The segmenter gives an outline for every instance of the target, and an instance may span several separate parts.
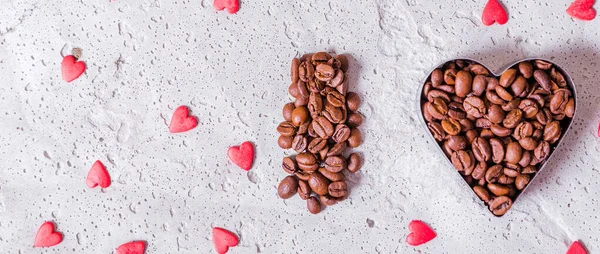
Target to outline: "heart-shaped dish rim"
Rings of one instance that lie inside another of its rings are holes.
[[[541,60],[553,64],[564,76],[568,87],[571,89],[573,98],[575,103],[575,108],[573,116],[570,120],[567,127],[559,139],[553,147],[551,147],[551,153],[547,159],[540,165],[538,170],[534,176],[523,190],[518,193],[513,199],[513,207],[520,195],[526,192],[540,173],[546,166],[548,162],[552,159],[555,153],[561,146],[564,137],[566,137],[571,128],[571,126],[577,115],[577,103],[578,101],[576,88],[569,73],[559,65],[552,61],[542,58],[531,57],[515,61],[501,69],[500,75],[512,67],[522,62],[526,61]],[[470,61],[481,65],[487,69],[493,77],[499,78],[500,76],[493,71],[480,61],[468,58],[457,58],[444,61],[440,64],[437,65],[428,72],[420,84],[416,102],[418,110],[418,116],[421,125],[433,142],[433,145],[436,147],[440,154],[445,155],[441,147],[435,139],[428,128],[423,114],[424,86],[431,74],[434,70],[441,67],[448,62],[460,60]],[[476,200],[480,200],[471,187],[462,177],[452,164],[450,159],[443,155],[451,169],[455,171],[462,181],[474,196]],[[497,217],[501,217],[505,215],[495,216]]]

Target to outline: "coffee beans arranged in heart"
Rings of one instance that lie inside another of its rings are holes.
[[[359,146],[362,142],[362,135],[358,127],[363,123],[363,117],[357,111],[361,101],[357,93],[348,92],[348,81],[345,73],[347,69],[347,59],[342,55],[334,57],[325,52],[319,52],[312,55],[306,55],[299,59],[294,57],[291,67],[291,84],[287,90],[295,100],[284,105],[283,110],[284,121],[278,125],[277,130],[280,135],[278,141],[279,146],[284,149],[294,149],[298,154],[283,159],[282,168],[289,175],[282,180],[278,187],[278,195],[285,200],[298,193],[303,200],[307,200],[307,209],[314,214],[319,213],[323,207],[332,205],[347,198],[350,191],[345,180],[345,173],[358,171],[362,163],[361,157],[356,152],[344,157],[345,149]]]
[[[424,85],[422,109],[428,128],[446,155],[480,199],[484,201],[495,216],[502,216],[510,209],[515,198],[529,183],[552,152],[561,136],[569,125],[575,111],[575,101],[563,72],[551,63],[542,60],[524,61],[519,63],[507,70],[499,77],[492,76],[488,69],[480,64],[466,60],[457,60],[445,63],[442,67],[434,70]]]

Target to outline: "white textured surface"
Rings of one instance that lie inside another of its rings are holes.
[[[509,11],[510,21],[504,26],[483,27],[478,20],[485,1],[349,0],[256,0],[243,0],[238,15],[214,12],[211,0],[81,0],[5,0],[0,15],[0,253],[109,253],[123,242],[140,239],[148,241],[147,253],[212,253],[211,226],[225,227],[240,235],[240,244],[229,253],[341,253],[456,253],[564,253],[572,240],[581,239],[591,253],[600,252],[599,185],[600,142],[596,136],[600,105],[598,66],[599,18],[591,22],[574,21],[564,13],[569,1],[503,1]],[[506,216],[496,219],[462,184],[462,179],[445,163],[417,121],[415,103],[418,84],[432,67],[448,58],[467,57],[477,59],[494,69],[528,56],[541,56],[560,63],[571,74],[579,92],[578,117],[559,152]],[[350,199],[315,216],[307,212],[305,202],[296,197],[286,201],[277,198],[276,187],[285,174],[279,167],[283,152],[277,145],[276,125],[282,120],[281,108],[288,99],[289,61],[295,55],[323,50],[351,54],[351,91],[357,91],[363,98],[365,144],[359,147],[367,161],[361,172],[351,178],[353,188]],[[60,51],[65,44],[82,48],[87,73],[69,85],[60,78]],[[253,168],[248,174],[231,164],[226,157],[226,148],[246,140],[254,141],[258,154]],[[201,124],[191,132],[169,135],[166,123],[177,105],[188,105]],[[37,227],[45,220],[54,220],[65,238],[61,245],[41,250],[31,248]],[[438,234],[438,238],[415,249],[404,242],[408,222],[414,218],[428,222]],[[96,159],[103,160],[112,176],[114,184],[102,191],[85,187],[86,173]]]

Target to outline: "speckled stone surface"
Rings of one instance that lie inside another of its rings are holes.
[[[485,1],[350,0],[312,1],[243,0],[237,15],[213,11],[211,0],[95,0],[87,1],[5,0],[0,13],[0,253],[109,253],[122,243],[133,240],[147,240],[147,253],[212,253],[211,226],[226,227],[240,236],[240,244],[229,253],[564,253],[571,241],[580,239],[592,254],[600,252],[599,185],[600,140],[596,136],[600,115],[598,18],[590,22],[575,21],[564,13],[570,1],[503,1],[511,17],[505,26],[483,27],[479,17]],[[578,111],[572,129],[552,160],[504,218],[493,217],[439,154],[418,122],[416,103],[418,87],[431,68],[448,58],[465,57],[476,59],[495,70],[522,58],[539,56],[555,61],[570,73],[578,90]],[[308,214],[305,201],[297,197],[285,201],[277,198],[276,186],[285,175],[279,164],[285,154],[277,145],[276,125],[282,120],[281,107],[288,101],[289,65],[291,57],[321,50],[352,55],[350,66],[351,89],[363,97],[364,143],[359,149],[367,160],[361,171],[351,177],[351,198],[316,215]],[[61,49],[79,47],[88,66],[86,73],[67,85],[60,77]],[[254,142],[257,153],[253,169],[246,173],[227,160],[226,149],[247,140]],[[200,122],[197,129],[172,136],[166,127],[176,106],[187,105]],[[418,247],[410,247],[404,241],[410,219],[424,220],[439,234],[435,240]],[[46,220],[53,220],[65,237],[60,245],[45,249],[32,249],[36,229]],[[103,190],[86,188],[85,175],[96,159],[103,160],[114,181],[110,187]]]

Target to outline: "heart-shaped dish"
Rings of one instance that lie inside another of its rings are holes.
[[[418,102],[421,122],[429,135],[436,143],[439,150],[465,181],[474,194],[484,202],[495,216],[503,216],[549,161],[568,131],[575,116],[577,99],[575,87],[569,75],[561,67],[550,61],[538,58],[528,58],[509,65],[498,76],[482,64],[470,59],[459,59],[447,61],[433,69],[420,87]]]

